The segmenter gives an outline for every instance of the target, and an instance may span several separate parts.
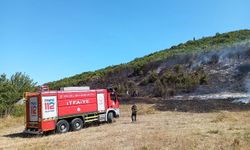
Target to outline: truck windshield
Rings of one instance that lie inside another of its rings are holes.
[[[110,94],[111,100],[116,101],[116,94]]]

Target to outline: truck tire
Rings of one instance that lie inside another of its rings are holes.
[[[109,112],[107,118],[108,123],[112,123],[113,121],[114,116],[113,112]]]
[[[82,119],[78,118],[76,118],[72,120],[70,124],[71,126],[71,130],[73,131],[77,131],[82,129],[83,125],[83,123]]]
[[[59,120],[61,121],[57,122],[56,127],[56,132],[59,133],[65,133],[69,131],[69,126],[70,128],[69,123],[65,120]]]

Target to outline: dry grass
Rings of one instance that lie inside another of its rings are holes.
[[[238,117],[233,114],[235,113],[231,113],[226,111],[223,111],[219,113],[214,120],[210,121],[215,123],[222,122],[230,121],[233,122],[238,121],[237,118]]]
[[[24,117],[15,117],[9,116],[5,118],[0,118],[0,130],[4,128],[16,126],[24,125]]]
[[[249,149],[250,145],[250,111],[240,112],[229,112],[207,113],[192,113],[170,112],[160,112],[153,109],[152,105],[142,104],[138,106],[140,113],[138,116],[138,121],[135,123],[131,123],[130,116],[130,105],[121,105],[122,115],[114,124],[105,124],[98,126],[89,127],[77,132],[71,132],[64,134],[58,134],[40,137],[24,138],[12,135],[23,130],[23,126],[17,125],[19,126],[6,127],[0,130],[0,149],[83,149],[134,149],[138,150],[157,149],[181,149],[179,150],[188,149],[240,149]]]
[[[157,111],[156,110],[154,107],[154,104],[137,104],[138,111],[138,115],[153,114]],[[122,105],[121,110],[121,112],[125,112],[126,114],[130,112],[131,110],[131,105]]]

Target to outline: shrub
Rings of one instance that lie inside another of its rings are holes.
[[[176,94],[176,90],[172,88],[169,88],[166,90],[167,96],[174,96]]]
[[[150,71],[148,76],[147,76],[144,78],[143,79],[140,84],[141,85],[147,85],[149,83],[153,83],[159,78],[158,75],[155,71]]]
[[[210,130],[206,133],[213,134],[218,134],[219,132],[219,130],[217,129],[212,129]]]
[[[165,95],[165,89],[163,85],[159,79],[155,81],[157,82],[154,83],[154,87],[153,92],[155,97],[161,97]]]
[[[12,116],[17,117],[24,116],[25,114],[25,105],[15,105],[13,108],[12,112],[11,113]]]

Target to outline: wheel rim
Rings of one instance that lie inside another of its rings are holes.
[[[60,127],[61,131],[64,132],[67,130],[65,123],[64,125],[63,123]]]
[[[75,126],[78,130],[81,126],[79,122],[76,122]]]

